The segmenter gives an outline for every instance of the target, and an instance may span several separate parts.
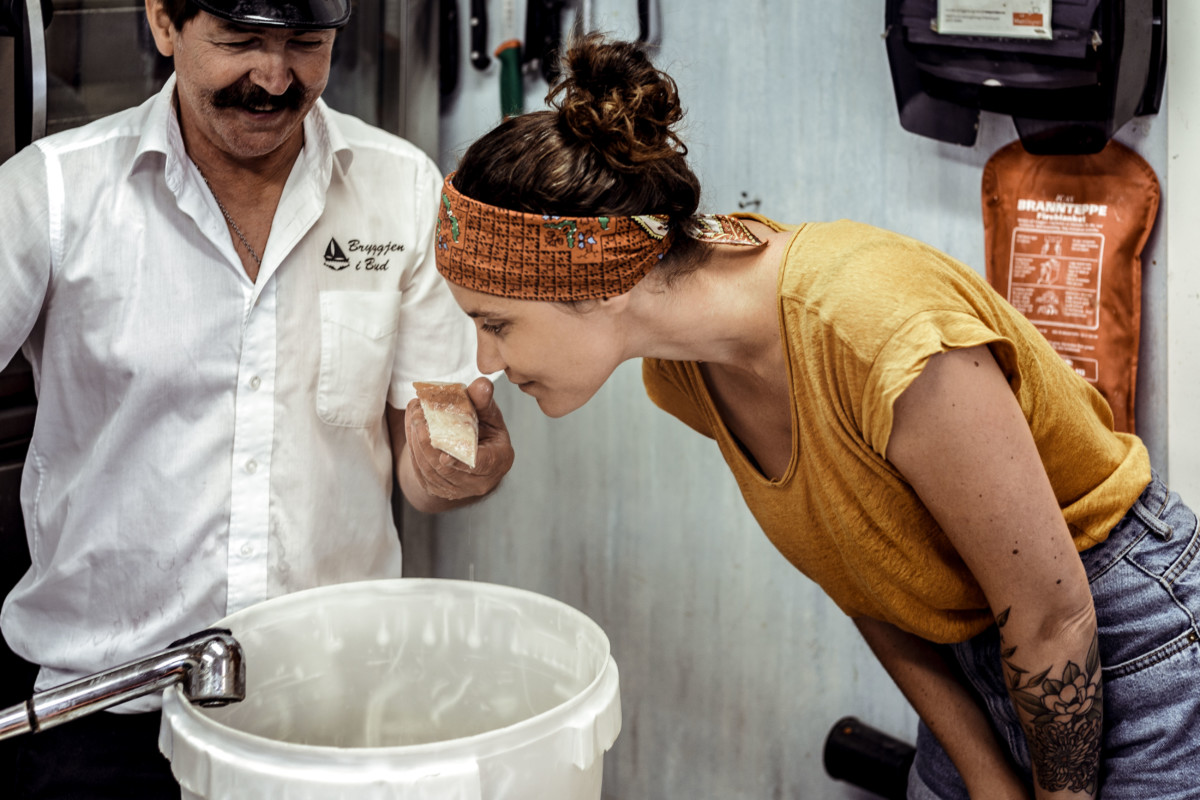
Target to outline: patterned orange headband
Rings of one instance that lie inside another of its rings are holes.
[[[569,301],[615,297],[628,291],[664,257],[676,232],[669,229],[666,217],[660,215],[571,217],[524,213],[496,207],[469,198],[454,189],[451,175],[445,179],[439,210],[436,253],[437,269],[448,281],[472,290],[503,297],[545,301]],[[754,246],[764,244],[734,217],[710,215],[692,218],[682,231],[686,235],[709,242]]]

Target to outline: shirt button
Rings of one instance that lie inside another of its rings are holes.
[[[257,471],[258,465],[254,459],[249,459],[245,464],[245,469],[248,473],[253,474]]]
[[[244,556],[249,557],[254,553],[254,547],[249,543],[243,545],[240,549],[240,553]]]
[[[261,385],[261,380],[259,376],[254,376],[249,380],[249,385],[252,390],[258,390]]]

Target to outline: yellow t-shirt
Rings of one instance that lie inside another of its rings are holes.
[[[930,356],[953,349],[988,344],[1022,407],[1077,548],[1081,551],[1104,540],[1151,479],[1148,453],[1138,437],[1112,431],[1112,412],[1100,394],[1067,366],[1038,331],[970,268],[925,244],[878,228],[847,221],[786,226],[756,217],[776,230],[794,230],[779,275],[779,322],[793,389],[793,454],[788,470],[777,480],[768,480],[743,453],[720,419],[696,363],[645,359],[642,371],[647,393],[657,405],[718,442],[752,513],[781,554],[820,585],[847,615],[874,617],[936,642],[962,641],[982,631],[993,621],[982,592],[954,548],[902,477],[884,458],[893,421],[893,403],[921,371]]]

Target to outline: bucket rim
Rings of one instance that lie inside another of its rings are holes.
[[[163,694],[162,727],[170,729],[172,735],[194,736],[175,724],[178,715],[190,725],[220,737],[206,746],[229,750],[237,748],[273,755],[287,754],[314,763],[325,764],[331,751],[354,760],[367,761],[384,757],[399,769],[410,761],[427,764],[431,755],[442,761],[451,761],[467,756],[474,759],[491,756],[523,745],[562,728],[561,717],[595,701],[607,682],[612,684],[612,697],[600,698],[606,707],[617,697],[617,666],[611,654],[610,641],[601,627],[585,613],[567,603],[537,592],[508,585],[472,580],[428,578],[397,578],[344,582],[299,591],[260,602],[228,615],[216,624],[221,625],[249,611],[286,607],[323,594],[368,593],[382,589],[407,591],[422,586],[450,586],[461,589],[470,586],[477,594],[479,587],[495,596],[508,596],[554,607],[575,618],[599,638],[601,663],[594,677],[585,687],[555,706],[511,724],[463,737],[416,744],[369,747],[349,747],[288,742],[234,728],[211,717],[187,700],[178,684],[169,687]]]

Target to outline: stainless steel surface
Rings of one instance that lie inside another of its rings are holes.
[[[219,706],[245,699],[245,669],[240,645],[227,630],[209,630],[184,639],[167,649],[138,660],[36,694],[26,702],[0,711],[0,739],[43,730],[144,695],[159,691],[178,683],[190,702],[206,706]]]
[[[329,80],[322,98],[333,108],[407,139],[433,157],[437,153],[438,77],[437,16],[434,3],[424,0],[358,0],[349,24],[339,32],[334,49]]]
[[[419,147],[432,158],[437,158],[439,142],[438,37],[436,4],[425,0],[393,0],[389,5],[388,27],[393,26],[398,40],[398,68],[394,72],[394,84],[388,86],[389,102],[396,107],[394,124],[388,128]]]
[[[25,0],[27,33],[30,56],[31,127],[30,136],[33,142],[46,134],[47,109],[47,72],[45,28],[40,0]]]
[[[27,704],[23,703],[0,712],[0,739],[8,738],[13,735],[17,735],[29,732],[32,727]]]
[[[0,160],[6,159],[17,149],[45,135],[47,100],[46,18],[43,13],[43,2],[49,7],[48,0],[12,0],[0,7],[0,73],[0,79],[7,77],[5,89],[0,92],[1,107],[12,110],[5,126],[11,128],[0,139]]]

